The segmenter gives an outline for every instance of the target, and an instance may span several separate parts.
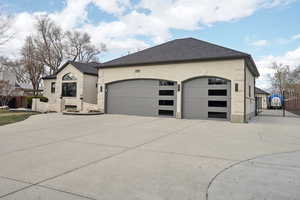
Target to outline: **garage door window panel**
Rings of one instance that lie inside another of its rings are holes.
[[[175,84],[175,83],[171,81],[167,81],[161,80],[159,82],[159,86],[174,86]]]
[[[174,104],[174,100],[159,100],[159,105],[162,106],[173,106]]]
[[[160,109],[159,111],[159,115],[164,116],[173,116],[174,115],[174,111],[172,110],[164,110]]]
[[[212,89],[208,90],[208,96],[227,96],[227,90],[225,89],[220,90],[218,89]]]
[[[162,96],[174,96],[174,90],[159,90],[159,95]]]
[[[227,117],[227,113],[225,112],[208,112],[208,118],[215,118],[226,119]]]
[[[227,107],[227,101],[208,101],[208,107]]]
[[[208,85],[227,85],[227,80],[222,79],[218,78],[208,78]]]

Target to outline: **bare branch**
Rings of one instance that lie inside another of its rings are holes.
[[[43,63],[37,59],[38,50],[36,47],[32,37],[30,36],[28,37],[27,37],[24,45],[21,51],[22,56],[22,60],[21,61],[23,65],[24,69],[24,71],[27,75],[30,81],[32,86],[35,91],[38,91],[39,88],[41,83],[42,77],[45,73],[45,69]]]
[[[94,46],[91,42],[90,36],[86,33],[82,33],[77,31],[70,32],[72,31],[68,31],[67,33],[66,31],[66,44],[64,50],[65,50],[66,58],[73,61],[84,62],[86,63],[94,61],[98,61],[98,57],[101,52],[106,51],[106,48],[104,44],[102,44],[98,47]]]
[[[7,42],[14,37],[14,33],[11,32],[11,28],[12,20],[11,16],[5,15],[7,14],[0,13],[0,46],[4,45]]]

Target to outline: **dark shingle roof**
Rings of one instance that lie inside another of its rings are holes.
[[[81,72],[85,74],[98,76],[97,67],[101,64],[96,62],[87,63],[83,63],[71,61],[67,61],[57,72],[52,75],[47,76],[42,79],[55,79],[57,74],[61,71],[69,64],[70,64],[80,71]]]
[[[91,75],[98,75],[97,69],[96,67],[101,64],[93,62],[91,63],[84,63],[69,61],[68,63],[72,65],[76,68],[83,73]],[[60,69],[59,71],[61,71]]]
[[[103,63],[99,67],[103,68],[110,67],[129,66],[134,65],[153,64],[168,63],[188,61],[212,60],[221,59],[229,59],[244,58],[248,60],[251,64],[253,69],[251,70],[256,76],[260,76],[253,60],[249,54],[238,51],[220,46],[193,38],[185,38],[183,39],[178,39],[156,46],[125,56]]]
[[[255,87],[255,93],[258,94],[264,94],[269,95],[271,94],[259,88]]]
[[[46,80],[49,79],[56,79],[56,74],[52,74],[54,75],[49,75],[42,78]]]

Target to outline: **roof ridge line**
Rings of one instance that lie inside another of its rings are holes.
[[[219,47],[230,50],[235,52],[244,54],[248,56],[250,56],[250,54],[240,51],[230,48],[220,45],[210,42],[202,40],[196,38],[190,37],[192,39],[200,41],[205,43]]]
[[[178,39],[170,40],[166,42],[150,47],[147,48],[133,53],[131,53],[127,55],[116,58],[112,60],[107,61],[107,62],[102,63],[100,64],[104,64],[110,62],[111,62],[120,58],[122,58],[132,55],[148,50],[161,46],[163,46],[172,42],[177,41],[175,40],[180,40],[180,38]],[[101,66],[98,66],[99,69]]]

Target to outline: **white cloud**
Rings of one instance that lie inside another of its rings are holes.
[[[292,38],[292,40],[295,40],[300,39],[300,34],[296,35],[295,34]]]
[[[50,13],[50,17],[58,24],[63,28],[66,29],[71,29],[85,22],[87,19],[88,14],[86,8],[88,4],[89,4],[91,0],[67,0],[66,3],[66,7],[60,12]]]
[[[27,36],[31,34],[34,27],[34,21],[35,15],[30,14],[25,12],[21,13],[19,13],[12,21],[11,27],[10,29],[10,33],[13,34],[13,39],[10,40],[1,47],[0,54],[4,54],[12,59],[17,57],[20,55],[20,51],[22,47],[24,41],[26,37]]]
[[[259,41],[255,41],[250,44],[254,46],[260,47],[268,45],[268,41],[266,40],[257,40]]]
[[[141,0],[136,4],[132,6],[132,1],[128,0],[66,0],[65,7],[63,10],[47,14],[59,24],[64,29],[77,29],[85,31],[92,35],[92,42],[98,43],[102,42],[106,43],[109,49],[119,49],[125,51],[144,48],[148,46],[144,41],[137,39],[137,36],[147,37],[151,42],[158,43],[164,42],[172,37],[170,30],[174,29],[187,30],[198,30],[206,26],[210,26],[217,22],[226,22],[240,19],[251,15],[256,11],[260,9],[264,9],[292,2],[294,0]],[[22,45],[24,38],[34,30],[34,16],[41,13],[16,13],[13,31],[18,31],[17,36],[7,44],[3,52],[13,53],[17,53]],[[90,24],[88,16],[88,5],[93,4],[101,11],[114,15],[117,18],[111,22],[105,22],[101,18],[97,24]],[[262,41],[261,45],[265,45]]]
[[[123,14],[125,10],[131,6],[130,1],[131,0],[94,0],[90,1],[93,2],[97,7],[106,12],[109,13],[117,15],[119,15]]]
[[[276,62],[280,64],[289,65],[292,69],[300,65],[300,47],[296,49],[291,51],[286,52],[284,55],[280,56],[275,56],[269,55],[257,60],[256,63],[257,66],[261,75],[257,82],[257,85],[261,87],[266,89],[270,87],[270,81],[268,76],[273,74],[273,70],[271,69],[272,63]]]

